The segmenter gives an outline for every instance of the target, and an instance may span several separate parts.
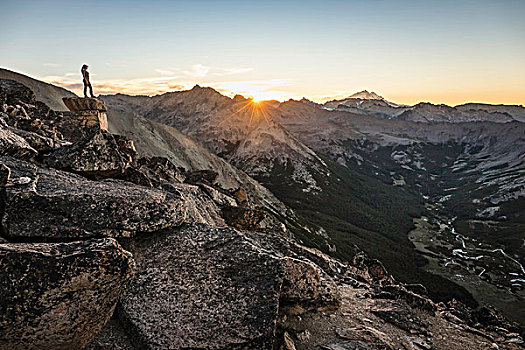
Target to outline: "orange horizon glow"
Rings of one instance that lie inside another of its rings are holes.
[[[413,93],[406,93],[407,88],[398,91],[389,87],[384,90],[367,87],[361,87],[330,93],[318,94],[319,87],[305,89],[311,93],[297,93],[298,88],[283,79],[243,81],[214,82],[206,83],[195,81],[178,81],[172,77],[159,77],[128,79],[98,80],[96,75],[92,80],[92,84],[97,95],[114,94],[120,93],[130,95],[145,95],[152,96],[170,92],[185,91],[190,89],[197,84],[204,87],[210,87],[224,95],[230,97],[237,95],[256,101],[267,101],[274,100],[282,102],[292,99],[299,100],[304,97],[314,102],[323,103],[331,100],[348,98],[354,93],[364,90],[373,91],[387,100],[394,103],[406,105],[414,105],[421,102],[425,102],[455,106],[467,103],[476,103],[514,105],[525,106],[525,93],[521,93],[516,89],[502,85],[494,87],[492,92],[481,89],[486,85],[481,85],[474,89],[455,87],[442,91],[438,90],[436,86],[418,86]],[[43,81],[66,88],[81,96],[82,92],[82,85],[75,73],[67,73],[63,76],[50,76],[38,77]]]

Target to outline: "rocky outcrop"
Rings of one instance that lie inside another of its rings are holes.
[[[279,292],[284,272],[283,261],[258,247],[240,233],[230,229],[215,229],[202,226],[196,226],[169,233],[162,237],[136,243],[131,249],[137,260],[137,271],[130,284],[128,291],[121,301],[119,315],[126,326],[133,330],[134,340],[140,347],[152,349],[183,348],[220,349],[224,348],[271,349],[275,331],[279,300]]]
[[[23,85],[11,80],[4,80],[0,79],[0,122],[3,127],[27,141],[35,150],[40,151],[41,139],[46,139],[45,143],[49,143],[53,148],[54,142],[58,141],[61,136],[49,118],[53,119],[55,117],[54,113],[50,113],[49,108],[40,102],[36,101],[34,93],[29,89]]]
[[[202,222],[204,217],[212,222],[214,218],[221,222],[218,210],[211,200],[204,205],[195,203],[198,194],[195,186],[182,186],[172,192],[166,192],[116,180],[92,181],[77,175],[53,169],[40,168],[32,164],[11,158],[1,158],[0,162],[10,168],[11,173],[6,192],[5,209],[2,221],[4,236],[15,239],[30,238],[81,238],[106,236],[115,237],[129,237],[139,233],[155,232],[161,229],[180,225],[184,222]]]
[[[68,97],[65,97],[61,99],[71,112],[88,111],[95,111],[106,112],[107,108],[102,100],[95,98]]]
[[[230,228],[219,229],[201,225],[184,227],[180,232],[171,230],[161,237],[131,242],[129,248],[137,259],[137,273],[131,282],[127,293],[122,299],[119,314],[123,323],[133,332],[135,341],[143,347],[152,349],[183,348],[221,349],[226,348],[261,349],[272,349],[280,303],[292,306],[297,304],[314,306],[314,300],[324,299],[319,305],[326,307],[337,307],[337,292],[333,284],[320,278],[321,273],[315,265],[288,258],[265,248],[244,233]]]
[[[124,283],[130,278],[134,263],[130,254],[121,248],[115,240],[110,238],[83,242],[61,243],[0,244],[0,265],[2,269],[0,276],[0,349],[62,349],[67,350],[84,348],[101,329],[112,315],[116,303],[123,290]]]
[[[51,110],[48,106],[41,102],[37,101],[34,92],[25,86],[15,81],[0,79],[0,117],[12,128],[30,133],[35,134],[50,140],[54,143],[53,147],[58,147],[69,142],[76,142],[91,137],[102,130],[107,130],[107,118],[105,112],[97,110],[86,110],[71,112],[58,112]]]
[[[77,173],[90,178],[96,179],[112,177],[117,178],[123,176],[132,163],[136,153],[133,142],[124,137],[104,132],[99,132],[92,137],[68,146],[62,147],[49,155],[45,157],[44,161],[48,166]]]
[[[108,122],[106,113],[107,109],[103,101],[99,99],[93,98],[64,97],[62,100],[76,118],[83,123],[83,127],[98,127],[102,130],[108,131]]]

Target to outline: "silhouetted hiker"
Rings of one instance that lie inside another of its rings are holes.
[[[89,72],[87,71],[88,67],[88,65],[84,64],[82,67],[81,72],[83,77],[84,91],[84,95],[87,99],[87,88],[89,87],[91,97],[94,98],[93,90],[89,79]]]

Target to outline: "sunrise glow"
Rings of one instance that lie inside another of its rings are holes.
[[[525,5],[524,1],[411,1],[375,2],[353,0],[347,1],[307,2],[253,2],[229,1],[164,2],[157,6],[135,3],[130,7],[116,0],[81,2],[54,0],[27,4],[22,0],[3,3],[0,15],[0,47],[2,66],[81,93],[80,66],[86,62],[90,67],[92,84],[97,94],[153,95],[190,89],[195,85],[211,87],[227,96],[242,95],[258,101],[306,98],[318,102],[345,97],[362,90],[374,91],[395,103],[412,104],[423,101],[453,105],[469,102],[525,104],[525,27],[523,19]],[[70,13],[77,13],[90,20],[88,31],[84,22]],[[40,53],[39,59],[33,59],[35,51]]]

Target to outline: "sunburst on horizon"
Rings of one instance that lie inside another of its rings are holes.
[[[268,124],[270,121],[269,115],[267,109],[267,100],[259,100],[249,97],[251,98],[246,98],[235,105],[236,110],[221,121],[219,125],[231,119],[240,114],[245,114],[248,121],[248,128],[250,128],[256,120],[258,120],[262,117]]]

